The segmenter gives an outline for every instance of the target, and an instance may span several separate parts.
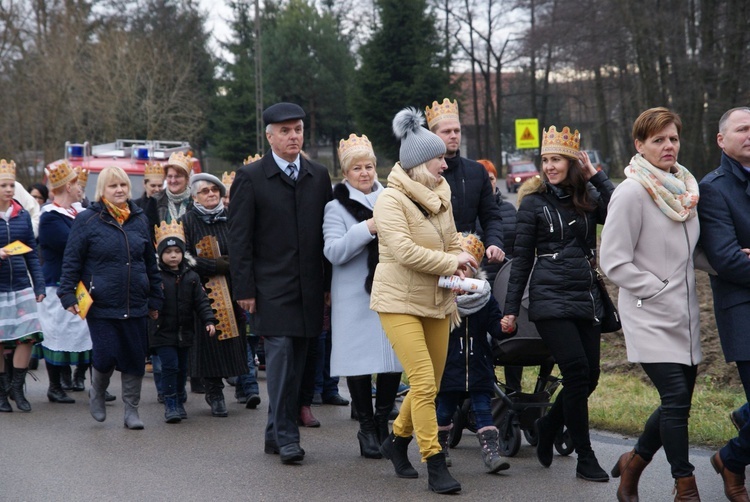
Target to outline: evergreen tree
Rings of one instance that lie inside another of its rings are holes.
[[[399,142],[392,133],[391,125],[394,116],[402,107],[411,106],[421,110],[435,100],[440,101],[450,93],[450,78],[444,68],[445,55],[437,32],[434,18],[428,13],[426,0],[375,0],[380,19],[371,39],[360,49],[361,65],[356,78],[358,92],[355,99],[355,116],[359,129],[370,138],[375,148],[389,159],[398,159]]]

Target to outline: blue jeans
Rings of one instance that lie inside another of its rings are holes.
[[[315,377],[315,384],[314,393],[319,394],[325,399],[336,395],[339,393],[338,389],[339,377],[331,377],[330,372],[330,361],[332,345],[331,342],[331,334],[330,330],[325,330],[319,335]]]
[[[745,466],[750,465],[750,421],[746,421],[745,425],[739,431],[737,437],[733,438],[720,450],[720,454],[722,461],[727,469],[736,474],[743,474],[745,470]],[[747,401],[750,402],[750,361],[737,361],[736,363],[746,396]],[[746,403],[740,410],[743,417],[747,417],[748,406]]]
[[[465,397],[465,392],[454,391],[456,392],[439,392],[437,398],[437,405],[436,410],[438,426],[446,426],[451,424],[456,410],[462,403]],[[471,405],[475,418],[477,430],[490,426],[494,426],[491,409],[491,393],[483,391],[468,392],[471,400]]]
[[[180,348],[173,346],[163,346],[155,349],[158,356],[161,361],[161,386],[163,394],[168,397],[177,395],[182,396],[185,392],[185,388],[187,376],[189,347]]]
[[[235,398],[248,397],[252,395],[260,395],[259,387],[257,379],[257,368],[255,364],[255,357],[256,351],[259,341],[259,337],[250,335],[247,339],[247,349],[248,373],[238,376],[235,388]]]

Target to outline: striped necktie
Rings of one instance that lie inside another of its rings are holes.
[[[291,179],[296,181],[297,177],[297,169],[295,164],[294,163],[290,163],[286,168],[286,173]]]

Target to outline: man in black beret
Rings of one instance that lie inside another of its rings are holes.
[[[279,453],[283,464],[297,463],[304,458],[297,421],[299,409],[298,397],[309,344],[318,337],[322,329],[325,292],[330,290],[330,264],[324,259],[322,226],[325,205],[332,199],[330,176],[326,168],[301,156],[305,111],[294,103],[277,103],[266,109],[263,114],[270,150],[259,160],[238,169],[232,186],[229,218],[230,230],[230,263],[234,294],[242,308],[254,314],[257,335],[264,337],[269,404],[268,419],[265,434],[265,453]]]

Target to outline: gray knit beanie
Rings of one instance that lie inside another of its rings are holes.
[[[399,155],[401,166],[404,170],[408,170],[446,153],[446,145],[440,137],[423,127],[425,120],[422,112],[414,108],[405,108],[396,115],[393,121],[393,130],[396,137],[400,139],[401,143]]]

